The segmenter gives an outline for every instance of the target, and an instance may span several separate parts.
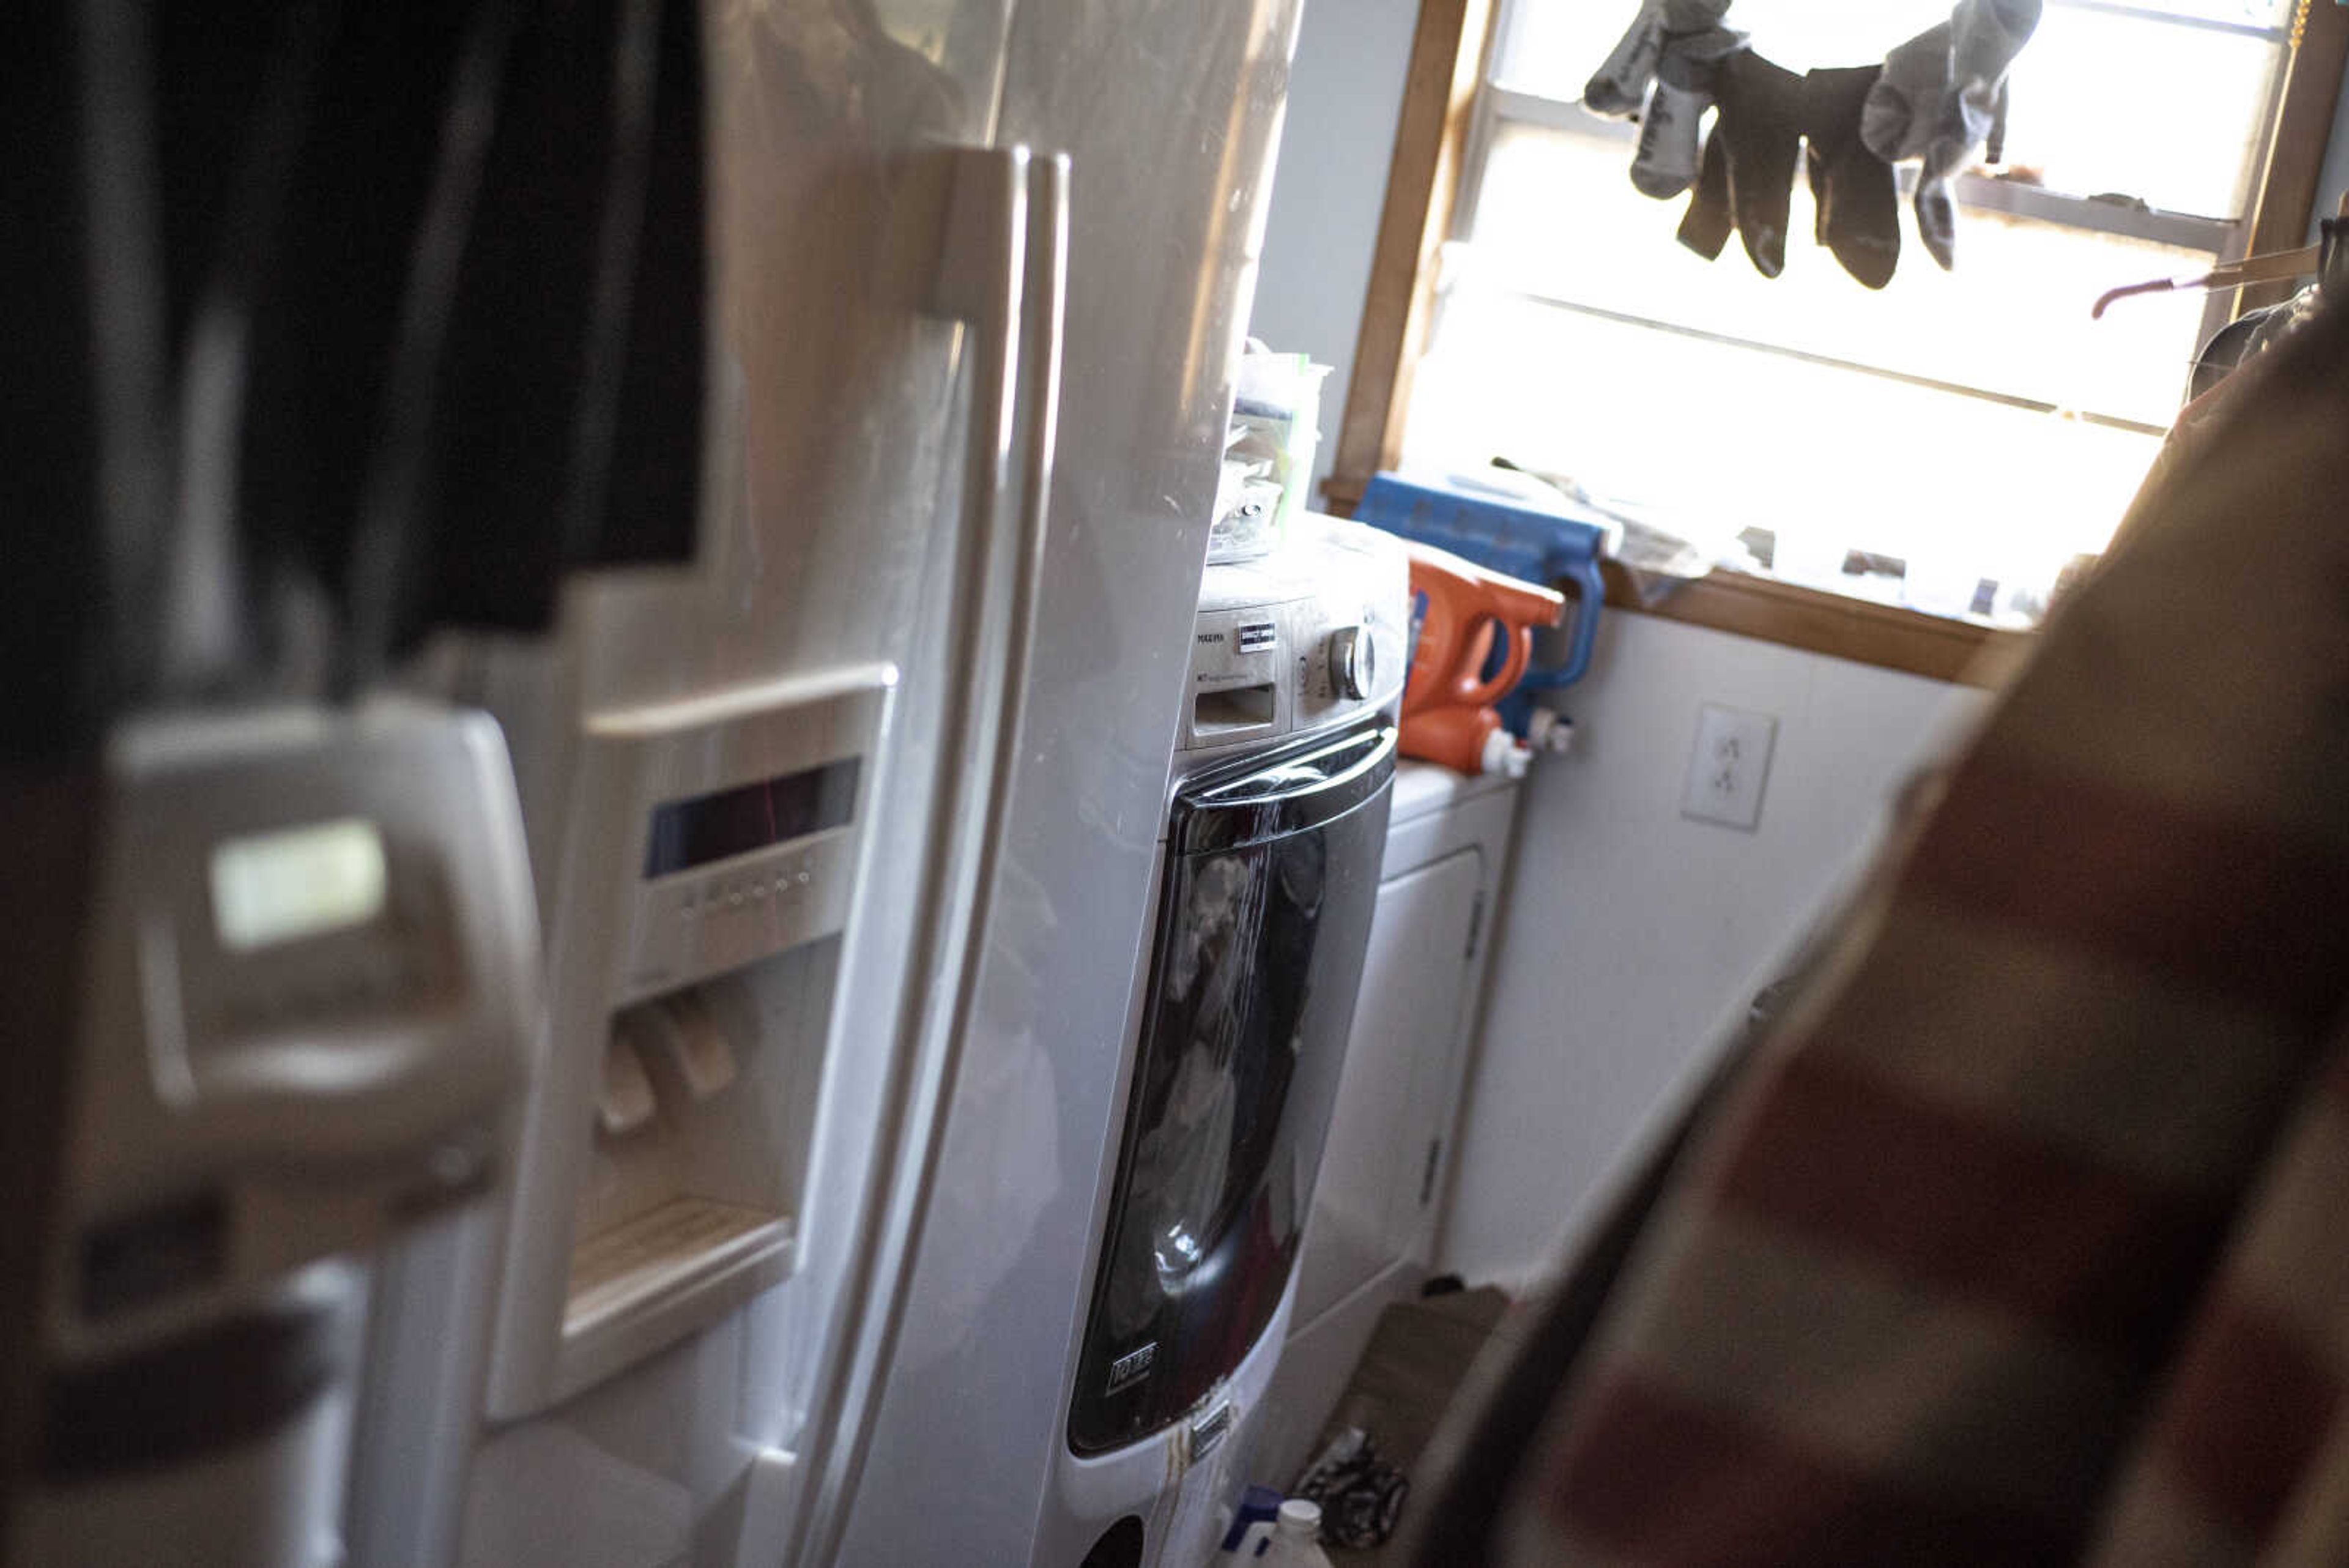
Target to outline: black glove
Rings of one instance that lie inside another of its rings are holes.
[[[1802,128],[1807,141],[1807,176],[1816,204],[1817,243],[1827,247],[1851,275],[1871,289],[1882,289],[1894,275],[1901,245],[1897,182],[1892,167],[1868,149],[1860,133],[1862,107],[1883,70],[1878,66],[1815,69],[1805,77]]]
[[[1793,181],[1801,146],[1805,78],[1747,51],[1741,51],[1720,63],[1716,90],[1720,112],[1705,150],[1697,189],[1679,234],[1683,244],[1709,257],[1717,256],[1733,222],[1755,268],[1773,279],[1783,271]]]

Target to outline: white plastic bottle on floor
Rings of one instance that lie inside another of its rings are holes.
[[[1267,1549],[1256,1561],[1263,1568],[1332,1568],[1331,1562],[1317,1542],[1322,1511],[1317,1503],[1301,1499],[1290,1499],[1282,1502]]]

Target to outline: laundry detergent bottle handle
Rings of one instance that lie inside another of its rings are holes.
[[[1467,658],[1455,671],[1453,683],[1454,700],[1458,704],[1484,706],[1496,701],[1517,685],[1530,662],[1533,639],[1532,628],[1513,625],[1494,615],[1482,618],[1478,635],[1466,639],[1473,644]],[[1491,660],[1491,651],[1496,639],[1505,649],[1500,670],[1488,680],[1481,672]]]
[[[1485,571],[1455,556],[1415,543],[1410,546],[1412,584],[1419,621],[1403,708],[1405,715],[1441,707],[1477,708],[1490,705],[1509,691],[1524,675],[1531,659],[1533,628],[1556,624],[1563,613],[1562,595]],[[1505,639],[1501,668],[1489,679],[1484,673],[1496,637]]]
[[[1415,639],[1403,709],[1404,715],[1442,707],[1484,707],[1500,700],[1522,679],[1531,659],[1533,630],[1559,623],[1566,601],[1559,592],[1489,571],[1452,554],[1415,542],[1409,545],[1411,587],[1414,597]],[[1497,637],[1506,639],[1500,668],[1489,679],[1484,672]]]
[[[1556,673],[1543,681],[1543,685],[1563,687],[1579,680],[1587,673],[1593,655],[1605,588],[1598,556],[1592,556],[1578,560],[1567,568],[1562,578],[1574,582],[1578,591],[1568,657]]]

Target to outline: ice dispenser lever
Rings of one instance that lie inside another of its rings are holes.
[[[694,1100],[705,1100],[725,1089],[737,1076],[737,1063],[734,1052],[706,998],[696,989],[657,1001],[644,1010],[647,1014],[647,1033]]]
[[[616,1137],[632,1133],[653,1120],[657,1106],[655,1092],[640,1054],[629,1014],[615,1018],[612,1033],[605,1044],[597,1100],[598,1122],[605,1133]]]

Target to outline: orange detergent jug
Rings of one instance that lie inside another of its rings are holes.
[[[1559,624],[1566,602],[1561,593],[1485,569],[1458,556],[1419,543],[1408,545],[1414,639],[1410,671],[1402,706],[1401,750],[1405,755],[1439,763],[1470,775],[1489,771],[1522,775],[1530,753],[1503,726],[1493,706],[1520,680],[1529,663],[1535,629]],[[1497,639],[1502,646],[1499,669],[1488,677]]]

